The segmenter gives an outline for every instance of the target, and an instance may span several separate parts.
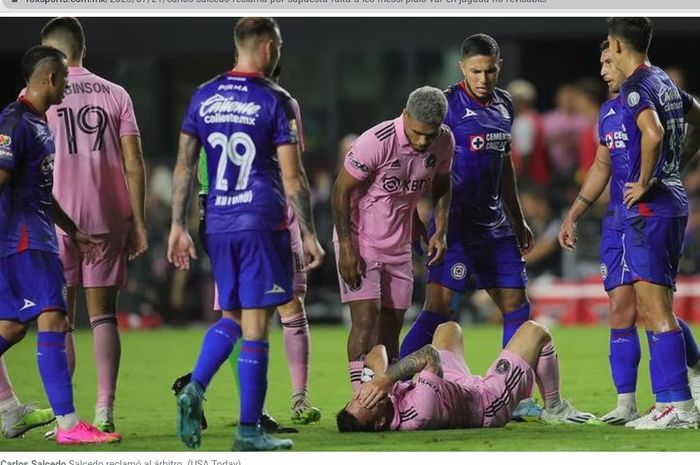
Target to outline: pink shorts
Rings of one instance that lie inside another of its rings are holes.
[[[293,289],[295,293],[305,293],[307,289],[307,279],[301,233],[299,224],[294,215],[289,213],[290,208],[288,206],[288,216],[290,237],[294,270]]]
[[[534,369],[521,357],[515,353],[504,349],[489,369],[486,376],[481,382],[482,400],[484,412],[483,427],[498,427],[503,426],[510,421],[512,412],[521,400],[527,398],[532,389],[535,378]]]
[[[59,252],[63,267],[67,287],[79,285],[87,288],[94,287],[103,287],[124,286],[126,282],[127,259],[126,254],[126,243],[128,238],[129,228],[122,231],[92,235],[96,238],[103,241],[102,249],[103,255],[96,263],[88,264],[84,262],[78,249],[68,237],[59,233],[58,238]]]
[[[441,365],[443,372],[443,379],[463,385],[473,384],[473,380],[475,377],[471,375],[470,369],[463,358],[453,352],[446,350],[439,350]]]
[[[413,287],[413,270],[411,261],[399,264],[388,264],[365,258],[366,268],[361,285],[358,290],[351,290],[343,280],[337,266],[341,298],[342,304],[356,301],[380,299],[382,307],[403,310],[407,309],[411,304]],[[339,249],[338,243],[334,243],[336,259],[336,265],[338,265]]]

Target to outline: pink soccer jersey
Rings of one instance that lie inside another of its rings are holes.
[[[405,262],[411,258],[411,240],[412,214],[421,195],[430,190],[435,174],[449,173],[454,150],[454,139],[449,129],[444,124],[432,145],[423,153],[413,149],[404,130],[403,116],[386,121],[366,131],[354,143],[345,158],[344,169],[357,180],[367,181],[366,186],[354,192],[351,201],[351,230],[359,245],[358,253],[364,258],[369,258],[388,264]]]
[[[140,135],[129,94],[121,87],[95,75],[83,67],[70,67],[66,95],[61,104],[51,107],[47,113],[48,123],[55,137],[56,153],[54,171],[54,195],[66,212],[80,228],[91,234],[102,234],[122,230],[133,215],[130,203],[120,140],[121,136]]]

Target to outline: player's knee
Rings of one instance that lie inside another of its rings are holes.
[[[617,328],[625,328],[633,326],[635,323],[637,315],[637,311],[634,300],[630,301],[611,300],[610,305],[610,322],[612,327]]]
[[[374,312],[365,311],[363,312],[357,312],[353,315],[352,320],[352,325],[357,329],[361,331],[374,331],[378,324],[380,319],[378,314]]]
[[[67,332],[69,328],[69,324],[68,319],[65,313],[58,311],[48,311],[50,312],[45,312],[40,315],[37,321],[39,331],[58,332]]]
[[[524,290],[522,292],[516,293],[509,293],[501,297],[497,303],[502,312],[509,313],[518,310],[524,306],[530,303]]]
[[[539,344],[544,345],[551,341],[552,337],[547,327],[543,325],[532,320],[529,320],[522,324],[518,331],[523,333],[526,337],[534,342]]]
[[[458,323],[451,321],[440,324],[437,328],[434,334],[434,338],[439,338],[441,339],[447,337],[461,337],[462,332],[461,327]]]
[[[304,304],[304,295],[302,292],[301,294],[295,293],[295,294],[291,301],[290,301],[285,304],[278,306],[278,311],[281,317],[290,317],[294,315],[301,314],[305,313]]]
[[[28,330],[28,326],[20,323],[9,321],[3,321],[0,327],[0,335],[4,339],[12,344],[15,344],[21,341],[25,336]]]
[[[430,312],[448,316],[452,313],[451,305],[454,293],[453,291],[447,288],[432,283],[427,286],[426,298],[424,304],[424,310]]]

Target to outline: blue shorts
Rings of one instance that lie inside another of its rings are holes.
[[[289,302],[293,297],[293,266],[289,231],[242,231],[233,233],[215,234],[207,234],[207,245],[214,277],[219,295],[219,307],[223,310],[254,309],[272,307]]]
[[[469,278],[473,277],[477,289],[505,288],[524,289],[527,283],[525,265],[515,236],[509,236],[484,242],[465,244],[448,242],[448,249],[443,260],[440,264],[428,267],[428,283],[438,284],[457,292],[465,292],[469,286]]]
[[[605,291],[608,292],[620,286],[629,285],[633,283],[632,276],[626,266],[624,261],[623,230],[606,227],[604,223],[601,232],[600,257],[600,267]]]
[[[0,258],[0,320],[16,321],[26,323],[36,319],[43,311],[56,310],[66,313],[66,305],[65,294],[66,288],[62,265],[58,255],[53,253],[33,250],[28,250],[9,256]]]
[[[624,261],[631,275],[632,281],[643,281],[667,287],[674,287],[683,248],[684,233],[688,217],[644,217],[640,216],[631,218],[625,221],[623,227],[623,233]]]

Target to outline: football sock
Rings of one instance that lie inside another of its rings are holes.
[[[682,330],[673,330],[656,334],[656,351],[663,376],[665,380],[666,387],[670,394],[670,400],[674,405],[692,399],[688,383],[685,345]]]
[[[228,358],[232,351],[235,343],[241,334],[241,328],[236,322],[231,319],[222,317],[215,323],[211,326],[205,335],[200,353],[192,375],[192,379],[198,382],[205,391],[214,375],[224,361]]]
[[[353,392],[359,391],[362,381],[361,381],[363,373],[364,364],[364,360],[359,361],[352,361],[348,363],[348,367],[351,385],[352,385]]]
[[[243,339],[238,362],[238,372],[240,380],[240,401],[241,405],[239,425],[243,426],[254,427],[258,424],[263,408],[267,387],[267,372],[269,357],[269,344],[265,341],[252,341]],[[249,430],[244,428],[239,431],[245,435]]]
[[[73,332],[75,326],[71,325],[66,333],[66,353],[67,361],[71,375],[72,377],[75,372],[76,364],[76,356],[74,342],[74,336]]]
[[[519,329],[522,324],[530,319],[530,303],[527,302],[515,311],[503,314],[503,324],[502,347],[504,348],[518,329]]]
[[[560,381],[558,360],[554,346],[550,342],[542,348],[535,371],[537,384],[544,402],[545,409],[549,412],[555,411],[561,402],[560,391]]]
[[[657,354],[657,340],[652,331],[647,330],[646,333],[650,356],[649,367],[652,391],[655,396],[655,400],[657,409],[663,409],[666,404],[670,401],[670,394],[666,388],[665,379],[659,363],[659,358]]]
[[[687,323],[682,319],[677,317],[678,324],[683,332],[684,341],[685,343],[686,359],[688,367],[693,367],[700,362],[700,352],[693,334],[690,328]]]
[[[96,407],[113,407],[121,353],[121,348],[116,315],[102,315],[90,318],[90,325],[93,336],[93,350],[97,371],[98,387]]]
[[[638,367],[641,357],[641,351],[636,326],[623,329],[610,329],[609,360],[613,379],[618,394],[627,394],[636,392],[636,388],[638,373]]]
[[[283,329],[285,352],[286,357],[291,379],[292,389],[293,393],[306,392],[308,384],[309,359],[310,345],[310,338],[308,321],[304,312],[281,318]]]
[[[431,343],[435,331],[439,325],[450,320],[448,316],[433,312],[423,309],[419,314],[410,329],[404,337],[400,347],[399,356],[401,359],[420,349],[426,345]]]
[[[37,359],[39,370],[46,393],[55,416],[67,416],[75,411],[73,400],[72,382],[65,351],[65,332],[59,332],[39,331],[37,335]],[[58,423],[61,428],[68,428],[72,426],[62,426]],[[70,418],[66,424],[70,423]]]

